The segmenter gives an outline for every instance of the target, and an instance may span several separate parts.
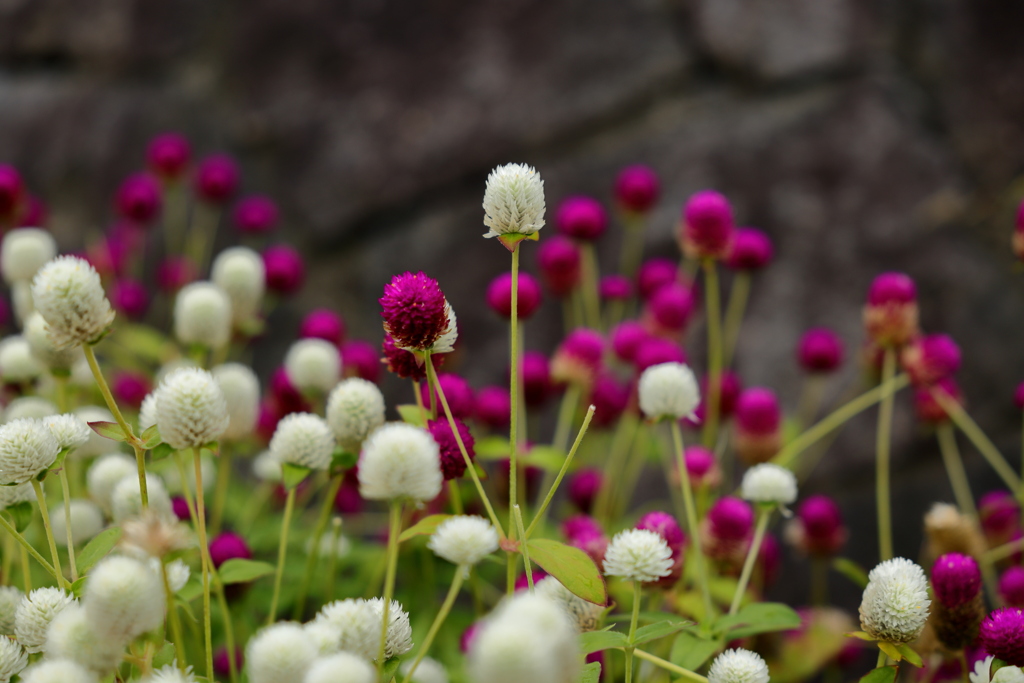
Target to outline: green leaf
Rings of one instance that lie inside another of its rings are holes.
[[[412,404],[403,404],[395,407],[402,421],[413,426],[424,427],[426,426],[423,419],[424,411],[418,405]]]
[[[58,471],[62,469],[67,456],[72,449],[70,448],[63,448],[59,451],[55,460],[47,469],[47,471]]]
[[[400,657],[393,657],[386,660],[382,668],[382,674],[381,681],[390,681],[394,677],[401,662]]]
[[[603,650],[617,648],[623,648],[628,646],[628,639],[626,635],[620,632],[614,631],[595,631],[582,633],[579,638],[580,645],[584,655]]]
[[[16,529],[19,533],[24,531],[28,527],[32,520],[33,516],[33,507],[31,501],[23,501],[7,508],[6,512],[10,513],[13,519],[13,523]]]
[[[801,620],[798,614],[790,607],[781,603],[753,603],[745,606],[736,615],[727,615],[717,620],[714,627],[716,631],[725,635],[730,640],[738,639],[762,633],[790,630],[800,628]]]
[[[290,463],[282,463],[282,469],[283,483],[287,489],[294,489],[311,474],[312,470],[310,468]]]
[[[856,631],[854,632],[849,632],[845,634],[847,637],[856,638],[864,641],[871,642],[875,642],[877,639],[866,632],[862,631]]]
[[[105,438],[121,442],[126,442],[128,437],[117,423],[101,421],[95,421],[88,424],[96,433]]]
[[[87,578],[86,576],[82,576],[71,584],[71,591],[73,595],[77,598],[81,598],[84,592],[84,586]]]
[[[431,535],[443,521],[451,517],[451,515],[441,514],[436,515],[431,515],[424,518],[411,527],[402,532],[399,538],[399,543],[409,540],[414,537],[420,535]]]
[[[898,672],[898,667],[894,666],[886,666],[873,669],[864,676],[859,679],[860,683],[894,683]]]
[[[593,662],[584,666],[579,679],[579,683],[599,683],[602,671],[600,662]]]
[[[647,625],[638,629],[635,634],[634,647],[650,641],[658,639],[677,632],[687,626],[689,622],[677,619],[669,619],[659,622]]]
[[[171,664],[175,658],[175,649],[173,643],[169,642],[165,642],[158,652],[154,656],[152,663],[153,668],[159,668]]]
[[[142,432],[141,439],[143,442],[143,447],[147,450],[151,450],[162,443],[162,437],[156,424],[154,424]]]
[[[895,645],[891,643],[883,641],[878,641],[877,645],[882,652],[892,659],[898,662],[903,659],[903,655]]]
[[[550,446],[540,445],[531,449],[524,458],[524,461],[530,465],[543,469],[547,471],[557,473],[561,470],[566,458],[566,453],[559,449]]]
[[[906,644],[898,644],[897,648],[904,659],[916,667],[921,668],[923,665],[923,661],[919,654]]]
[[[167,443],[160,443],[150,451],[150,458],[152,462],[162,460],[172,455],[177,451]]]
[[[121,538],[122,532],[121,527],[112,527],[100,533],[90,541],[76,558],[77,569],[81,575],[86,574],[94,565],[111,551]]]
[[[527,542],[531,561],[556,578],[571,592],[587,601],[600,605],[607,605],[607,587],[596,565],[588,555],[581,550],[550,539],[532,539]]]
[[[234,558],[224,562],[218,570],[222,582],[226,585],[250,582],[257,579],[275,572],[275,567],[269,563],[239,558]]]
[[[203,594],[203,590],[201,582],[194,576],[192,576],[185,585],[177,592],[177,596],[181,603],[186,605],[192,600]]]
[[[331,474],[339,474],[353,467],[358,462],[358,454],[349,452],[339,447],[333,453],[330,468]]]
[[[682,632],[677,635],[673,644],[669,661],[690,671],[695,671],[723,647],[723,642],[719,640],[702,638],[690,632]]]
[[[832,568],[850,580],[861,589],[866,588],[868,581],[868,575],[860,565],[846,558],[835,558],[832,563]]]
[[[479,439],[475,443],[474,449],[476,453],[477,459],[490,460],[500,459],[509,457],[510,451],[510,445],[508,439],[496,436]]]

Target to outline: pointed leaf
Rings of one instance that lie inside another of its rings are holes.
[[[92,539],[83,549],[76,559],[77,568],[80,574],[84,575],[100,560],[111,551],[120,539],[122,532],[121,527],[112,527],[105,530]]]
[[[424,410],[421,410],[419,406],[414,404],[403,404],[395,407],[402,421],[413,426],[422,427],[426,426],[423,419]]]
[[[580,646],[584,655],[603,650],[617,648],[624,648],[628,646],[628,639],[626,635],[620,632],[614,631],[595,631],[582,633],[579,637]]]
[[[649,641],[658,639],[677,632],[684,628],[689,623],[684,620],[676,619],[668,619],[641,627],[637,630],[635,635],[634,646],[638,646]]]
[[[83,576],[77,580],[72,583],[71,588],[72,593],[75,597],[80,599],[83,595],[84,591],[84,587],[87,577]]]
[[[269,563],[239,558],[234,558],[224,562],[218,570],[222,582],[226,585],[250,582],[275,572],[275,567]]]
[[[112,440],[122,442],[126,442],[128,439],[119,425],[115,423],[102,421],[89,422],[89,426],[99,435]]]
[[[584,666],[579,679],[579,683],[599,683],[602,670],[600,662],[592,662]]]
[[[175,658],[175,648],[172,642],[164,642],[163,645],[153,658],[152,665],[155,670],[173,662]]]
[[[401,659],[398,657],[393,657],[386,660],[382,668],[382,674],[381,681],[390,681],[394,678],[398,668],[401,663]]]
[[[312,470],[310,468],[290,463],[282,463],[282,469],[283,483],[287,489],[294,489],[311,474]]]
[[[156,424],[154,424],[142,432],[141,439],[143,442],[143,447],[147,450],[151,450],[162,442],[162,437]]]
[[[742,638],[762,633],[795,629],[800,627],[801,623],[799,615],[790,607],[781,603],[754,603],[744,606],[736,615],[727,615],[719,619],[715,624],[715,630],[726,635],[729,640]]]
[[[451,517],[451,515],[441,514],[436,515],[431,515],[422,519],[411,527],[402,532],[399,538],[400,543],[419,535],[431,535],[443,521]]]
[[[31,522],[33,517],[33,507],[31,501],[23,501],[15,505],[8,507],[5,511],[11,514],[14,526],[19,533],[25,531]]]
[[[596,565],[588,555],[581,550],[550,539],[530,539],[528,543],[530,559],[551,575],[555,576],[569,591],[585,600],[601,605],[607,604],[607,587]]]
[[[151,461],[157,461],[162,460],[172,455],[177,451],[167,443],[160,443],[150,451],[150,457]]]
[[[860,683],[894,683],[898,672],[898,667],[894,666],[886,666],[873,669],[864,676],[859,679]]]
[[[723,641],[716,639],[708,639],[702,638],[690,632],[681,632],[676,637],[670,655],[670,661],[675,664],[691,671],[695,671],[723,647]]]
[[[851,560],[844,558],[835,558],[832,563],[832,568],[846,577],[861,589],[865,588],[868,582],[868,578],[867,574],[861,566]]]
[[[897,647],[904,660],[908,661],[914,666],[920,668],[923,666],[923,661],[919,654],[906,644],[899,644]]]
[[[349,452],[339,447],[333,453],[330,468],[331,474],[339,474],[353,467],[358,461],[358,454]]]
[[[886,654],[890,658],[898,662],[903,659],[903,655],[894,644],[883,641],[878,641],[877,644],[880,650]]]
[[[864,641],[871,642],[875,642],[876,638],[867,633],[863,631],[856,631],[854,632],[849,632],[845,634],[847,637],[856,638]]]
[[[510,449],[510,445],[507,438],[493,436],[483,438],[476,441],[474,448],[476,453],[477,459],[490,460],[505,458],[509,457]]]
[[[70,448],[62,448],[54,461],[47,469],[47,471],[59,471],[62,469],[67,456],[72,449]]]

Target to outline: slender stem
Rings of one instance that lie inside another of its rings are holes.
[[[729,367],[734,357],[740,331],[749,295],[751,282],[751,272],[743,270],[736,273],[733,279],[728,302],[726,308],[724,323],[724,342],[723,367]]]
[[[995,563],[1019,552],[1024,549],[1024,537],[1006,543],[987,551],[981,558],[990,563]]]
[[[461,494],[457,479],[452,479],[448,481],[449,498],[452,506],[453,513],[456,515],[460,515],[464,514],[464,509]]]
[[[61,585],[62,581],[58,576],[53,567],[24,537],[1,513],[0,515],[0,526],[13,538],[19,543],[24,551],[34,559]],[[27,566],[25,569],[27,575]]]
[[[38,503],[47,539],[50,548],[53,565],[58,585],[63,585],[69,588],[70,586],[64,578],[62,574],[59,555],[53,534],[48,511],[46,504],[44,495],[41,484],[37,479],[33,478],[31,481]],[[67,523],[70,528],[70,519],[68,519]]]
[[[267,621],[267,626],[275,622],[282,581],[285,560],[287,553],[287,545],[290,525],[295,503],[295,487],[289,487],[287,492],[286,503],[279,540],[278,561],[273,595]]]
[[[958,660],[960,664],[963,683],[969,683],[969,671],[970,671],[964,648],[958,651]]]
[[[713,259],[705,259],[702,263],[705,279],[706,309],[708,340],[708,360],[709,390],[706,399],[706,417],[702,432],[702,444],[708,448],[713,448],[716,441],[720,412],[721,374],[723,365],[720,299],[719,285],[716,264]]]
[[[599,267],[593,243],[585,240],[580,246],[583,269],[583,294],[588,326],[596,330],[600,330],[601,326],[599,289]]]
[[[736,614],[747,587],[763,541],[771,514],[771,509],[760,509],[754,537],[748,551],[729,611],[730,616]]]
[[[1021,491],[1021,481],[993,443],[989,439],[973,419],[963,410],[962,406],[941,387],[932,387],[931,394],[960,430],[967,436],[1004,482],[1012,491]]]
[[[333,601],[335,593],[335,582],[338,554],[337,550],[340,538],[342,526],[342,521],[340,517],[335,517],[332,521],[332,539],[331,554],[329,558],[328,571],[327,594],[327,602]]]
[[[232,472],[232,448],[220,448],[216,485],[211,515],[210,532],[212,536],[216,536],[220,531]]]
[[[15,552],[14,541],[13,537],[6,533],[3,537],[3,553],[0,560],[0,585],[11,585],[11,570]]]
[[[552,445],[561,452],[565,452],[567,446],[574,415],[579,404],[582,391],[578,383],[572,382],[566,389],[561,402]]]
[[[412,380],[414,390],[415,402],[420,413],[421,420],[425,426],[428,421],[428,416],[422,398],[420,386],[420,382],[417,380]]]
[[[409,683],[415,673],[418,666],[426,655],[449,613],[460,590],[466,574],[470,571],[466,565],[457,565],[448,593],[408,671],[403,679],[403,683]]]
[[[879,408],[876,436],[876,500],[879,535],[879,553],[881,562],[893,558],[890,479],[891,432],[893,413],[893,396],[890,394],[882,398]],[[881,384],[886,384],[892,379],[896,368],[896,351],[891,347],[886,347],[884,354]]]
[[[26,546],[20,546],[20,557],[23,576],[24,588],[24,592],[27,594],[32,591],[32,581],[30,567],[28,560],[29,556]],[[51,575],[53,572],[51,567],[51,569]]]
[[[1022,421],[1022,425],[1021,436],[1022,440],[1021,447],[1021,477],[1024,481],[1024,421]],[[1024,528],[1024,486],[1020,490],[1019,488],[1021,498],[1019,507],[1021,516],[1020,526]]]
[[[634,649],[634,655],[639,658],[650,662],[661,668],[698,683],[708,683],[708,679],[696,673],[683,668],[670,662],[640,649]]]
[[[797,417],[800,427],[804,428],[811,423],[819,409],[826,379],[819,373],[812,373],[804,377],[798,407]]]
[[[299,621],[304,611],[310,585],[320,553],[320,548],[323,535],[330,520],[330,516],[334,501],[343,482],[344,474],[340,473],[332,476],[328,490],[322,504],[312,539],[312,546],[309,551],[302,581],[293,613],[293,619]]]
[[[390,605],[394,592],[397,565],[398,547],[398,539],[401,533],[401,519],[402,503],[392,500],[390,504],[389,517],[389,528],[386,567],[383,601],[383,610],[379,649],[377,659],[378,667],[383,667],[384,662],[387,632],[389,624],[389,615]]]
[[[212,568],[206,529],[204,491],[202,473],[201,448],[197,446],[193,448],[193,461],[195,474],[196,518],[201,554],[201,568],[203,588],[204,626],[207,678],[214,681],[210,592],[210,575]],[[187,490],[187,480],[183,479],[182,488]]]
[[[970,487],[967,475],[957,446],[955,434],[951,425],[947,422],[943,422],[937,428],[936,434],[944,464],[958,505],[962,513],[970,517],[976,522],[978,518],[977,508]]]
[[[687,516],[687,522],[697,568],[697,580],[701,588],[706,619],[710,619],[714,613],[709,586],[709,579],[704,555],[699,540],[698,520],[688,471],[685,465],[683,441],[677,420],[671,419],[670,423],[676,455],[676,461],[682,485],[682,490]]]
[[[61,468],[59,475],[61,485],[64,508],[66,537],[69,560],[72,582],[77,581],[79,577],[76,563],[70,506],[70,493],[66,466]]]
[[[630,212],[623,214],[622,218],[625,226],[624,237],[620,259],[620,274],[630,278],[634,276],[642,259],[643,241],[646,224],[646,214]]]
[[[800,454],[812,445],[860,413],[909,384],[908,375],[900,374],[887,383],[883,382],[878,386],[860,395],[831,413],[784,446],[772,459],[773,463],[788,468]]]
[[[228,604],[224,585],[220,579],[218,570],[211,566],[211,574],[214,580],[219,608],[224,622],[225,642],[228,653],[229,674],[231,683],[237,683],[238,676],[236,656],[237,657],[232,616]]]
[[[636,414],[628,410],[619,420],[613,436],[607,461],[594,507],[594,517],[606,525],[610,521],[609,516],[614,491],[621,478],[632,443],[640,424]]]
[[[628,645],[625,649],[625,679],[626,683],[632,683],[634,645],[639,615],[639,611],[641,600],[641,582],[633,580],[633,600],[632,609],[628,639]]]
[[[509,432],[510,452],[509,479],[509,520],[508,525],[510,532],[514,525],[512,506],[519,502],[517,489],[518,431],[519,367],[518,321],[519,242],[513,246],[511,254],[511,299],[510,332],[510,428]]]
[[[524,560],[524,567],[530,592],[533,593],[534,587],[532,565],[530,560],[526,532],[525,533],[520,506],[517,503],[513,508],[518,536],[521,540],[520,547]]]
[[[570,466],[581,442],[588,429],[596,407],[591,405],[588,410],[577,436],[555,480],[552,484],[544,500],[531,523],[524,533],[519,534],[524,542],[528,539],[534,529],[544,518],[547,510],[559,486]]]
[[[880,648],[879,653],[876,662],[876,668],[882,667],[886,665],[888,658],[886,654]]]
[[[186,664],[184,642],[181,625],[174,594],[171,588],[167,573],[166,564],[161,560],[161,575],[167,603],[167,613],[178,666],[180,670],[186,671]]]

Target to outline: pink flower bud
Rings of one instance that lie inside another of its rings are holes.
[[[428,429],[439,448],[441,469],[445,480],[451,480],[459,478],[465,473],[467,466],[452,429],[447,419],[428,420]],[[475,460],[474,439],[468,428],[460,419],[456,418],[455,422],[463,445],[471,461]]]
[[[185,171],[191,156],[191,150],[189,142],[183,135],[172,132],[157,135],[149,144],[147,151],[147,162],[151,170],[160,177],[170,180],[176,179]]]
[[[645,213],[650,210],[659,197],[660,189],[658,177],[651,168],[643,165],[633,165],[623,169],[616,178],[614,190],[616,199],[621,207],[627,211],[637,213]]]
[[[110,290],[110,300],[114,307],[125,314],[129,319],[139,320],[144,317],[149,305],[149,295],[144,285],[136,280],[122,279],[114,283]]]
[[[733,234],[732,242],[726,260],[726,264],[730,269],[748,271],[758,270],[768,265],[774,254],[773,245],[767,235],[758,229],[746,227],[736,229]]]
[[[740,394],[735,413],[735,449],[741,459],[748,464],[767,462],[776,454],[781,446],[781,420],[782,416],[777,397],[769,388],[754,387],[745,390]]]
[[[476,395],[476,419],[492,430],[499,431],[508,429],[510,420],[510,402],[509,391],[507,387],[489,386],[479,390]]]
[[[685,252],[695,258],[722,258],[727,254],[732,238],[734,227],[733,211],[727,200],[721,193],[710,190],[706,190],[697,193],[688,200],[683,211],[682,240]]]
[[[713,487],[718,485],[721,480],[721,472],[713,452],[699,445],[694,445],[686,448],[684,455],[684,461],[692,488],[699,488],[703,486]]]
[[[800,340],[798,351],[798,362],[803,370],[813,373],[822,373],[835,371],[841,364],[844,354],[844,346],[841,338],[832,330],[825,328],[815,328],[807,331]]]
[[[285,295],[294,293],[302,286],[305,276],[304,263],[300,254],[289,246],[279,245],[267,248],[263,253],[263,257],[266,275],[266,284],[268,289],[274,292]]]
[[[237,534],[229,532],[224,532],[212,540],[209,547],[210,557],[215,567],[219,568],[223,563],[231,559],[252,559],[252,553],[249,547],[243,538]]]
[[[916,297],[916,286],[910,277],[902,273],[891,272],[882,274],[875,278],[869,290],[866,304],[863,315],[865,327],[870,338],[883,347],[892,346],[902,346],[918,333],[918,309]]]
[[[460,376],[452,373],[440,373],[437,378],[453,416],[461,420],[467,419],[473,414],[474,406],[474,393],[472,388],[466,380]],[[431,406],[430,391],[425,382],[421,387],[421,398],[425,406]],[[437,415],[444,415],[439,399],[436,399]]]
[[[848,536],[839,507],[831,498],[823,495],[813,495],[802,501],[797,509],[796,517],[787,530],[787,537],[797,548],[810,555],[822,557],[830,557],[838,553],[846,542]]]
[[[630,387],[621,383],[612,375],[608,373],[601,373],[594,383],[588,400],[595,408],[592,426],[597,427],[607,427],[616,423],[629,404],[631,392]]]
[[[1024,607],[1024,567],[1018,566],[1010,566],[1002,575],[999,580],[998,591],[1008,606],[1015,607]]]
[[[118,371],[114,376],[111,383],[111,390],[119,404],[126,405],[137,410],[153,387],[145,374],[127,371]]]
[[[599,286],[599,293],[602,301],[621,301],[628,300],[632,295],[632,284],[629,278],[619,275],[608,275],[601,278]]]
[[[345,377],[358,377],[371,382],[377,382],[382,366],[381,357],[374,345],[364,340],[351,340],[343,343],[340,350],[342,358],[343,373]]]
[[[520,271],[518,281],[517,312],[518,319],[523,320],[530,318],[538,309],[542,301],[540,285],[532,275]],[[501,274],[494,279],[487,288],[486,295],[487,302],[492,311],[507,319],[511,319],[512,287],[512,278],[510,272]]]
[[[993,546],[1007,542],[1017,529],[1020,518],[1020,513],[1018,503],[1008,491],[996,490],[982,495],[978,502],[978,509],[981,527]]]
[[[144,173],[138,173],[130,176],[123,181],[117,191],[115,201],[117,211],[119,215],[137,225],[144,226],[152,222],[160,212],[162,204],[161,190],[155,179]]]
[[[238,231],[245,234],[262,234],[272,231],[277,225],[279,218],[279,213],[276,205],[269,197],[254,195],[241,199],[235,207],[233,215],[234,224]]]
[[[568,484],[568,498],[579,511],[586,513],[590,512],[601,488],[603,477],[602,472],[595,468],[584,468],[571,475]]]
[[[345,325],[342,317],[330,309],[315,309],[306,315],[300,326],[299,338],[315,338],[325,340],[336,345],[340,345],[345,335]]]
[[[586,196],[574,196],[566,199],[560,204],[556,212],[555,222],[559,232],[569,237],[584,241],[592,241],[598,239],[604,232],[607,226],[607,216],[605,210],[597,200]]]
[[[903,366],[914,384],[931,384],[956,372],[961,365],[961,351],[952,338],[944,334],[932,334],[918,337],[905,346],[899,356]]]
[[[636,278],[637,282],[637,289],[641,298],[646,301],[663,286],[679,281],[679,272],[677,263],[669,259],[663,258],[653,258],[642,263],[637,272]]]
[[[581,274],[579,248],[568,239],[558,235],[553,238],[542,241],[538,249],[538,264],[545,284],[557,298],[563,298],[569,294],[579,285]]]
[[[217,204],[225,202],[236,192],[239,179],[239,173],[236,163],[228,155],[216,154],[203,159],[198,166],[195,179],[195,189],[199,197],[206,202]]]
[[[557,348],[551,363],[551,376],[557,382],[572,382],[587,386],[592,384],[601,368],[605,344],[605,340],[599,332],[585,328],[578,328],[570,333]]]
[[[571,516],[564,520],[561,526],[561,531],[563,536],[570,541],[577,536],[585,534],[603,534],[603,529],[597,520],[585,514]]]
[[[977,563],[972,557],[956,553],[949,553],[939,557],[935,562],[932,568],[932,586],[936,598],[945,608],[954,609],[973,600],[980,592],[982,581],[981,573]]]

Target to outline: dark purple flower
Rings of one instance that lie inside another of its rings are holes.
[[[686,545],[687,539],[685,534],[675,517],[666,512],[658,511],[646,513],[635,525],[635,529],[653,531],[663,538],[671,551],[673,559],[679,557]]]
[[[520,271],[518,279],[517,314],[518,319],[523,320],[530,318],[538,309],[542,299],[540,285],[532,275]],[[486,300],[492,311],[507,319],[511,319],[512,287],[512,278],[509,271],[498,276],[491,282],[486,291]]]
[[[548,358],[541,351],[525,351],[521,359],[520,368],[525,403],[531,408],[537,408],[543,405],[551,395],[553,390],[550,365]]]
[[[263,257],[266,274],[266,284],[268,289],[274,292],[285,295],[294,293],[302,286],[305,276],[305,269],[302,257],[295,249],[285,245],[277,245],[267,248],[263,253]]]
[[[138,225],[146,225],[152,222],[160,211],[162,206],[161,189],[156,180],[146,173],[139,173],[130,176],[123,181],[117,191],[115,202],[118,214]]]
[[[798,506],[796,514],[796,526],[798,530],[796,543],[803,551],[813,555],[828,556],[836,554],[846,541],[848,535],[838,505],[829,497],[821,494],[808,497]]]
[[[25,192],[24,184],[20,174],[14,167],[4,164],[0,164],[0,218],[7,220],[12,219],[20,208],[24,198]]]
[[[683,211],[683,243],[688,253],[700,258],[722,258],[727,254],[734,229],[734,222],[732,209],[727,199],[721,194],[712,190],[704,190],[693,195],[686,204]]]
[[[508,387],[488,386],[479,390],[476,395],[476,416],[477,420],[493,430],[498,431],[508,429],[510,422],[510,399]]]
[[[146,374],[128,371],[117,371],[111,382],[111,389],[118,403],[135,409],[139,408],[145,398],[151,390],[152,386]]]
[[[605,339],[599,332],[586,328],[578,328],[568,334],[557,349],[551,362],[551,375],[554,380],[560,382],[573,382],[589,386],[600,372],[605,346]]]
[[[624,168],[618,175],[615,182],[614,190],[617,201],[625,210],[636,213],[645,213],[652,207],[657,200],[660,192],[660,187],[658,177],[652,169],[646,166],[637,164]]]
[[[446,299],[437,282],[422,272],[416,273],[408,272],[395,276],[384,289],[384,295],[380,300],[385,329],[398,346],[411,349],[430,349],[445,331],[449,323],[449,313],[446,309]]]
[[[944,392],[947,398],[963,406],[963,396],[956,381],[950,376],[937,381],[933,386],[921,386],[914,390],[914,398],[915,410],[919,419],[925,422],[935,424],[947,421],[949,417],[945,410],[935,398],[932,392]]]
[[[224,202],[236,192],[239,179],[239,174],[237,166],[233,159],[226,155],[216,154],[203,159],[198,166],[195,179],[195,189],[200,198],[207,202],[217,204]]]
[[[252,553],[248,545],[240,535],[230,532],[223,532],[210,542],[209,548],[210,558],[216,568],[220,568],[223,563],[231,559],[252,559]]]
[[[801,339],[798,348],[798,362],[803,369],[808,372],[831,372],[837,369],[842,362],[844,354],[844,346],[841,338],[833,331],[827,328],[814,328],[807,331]]]
[[[421,363],[413,353],[397,347],[390,335],[385,334],[382,344],[382,352],[384,363],[389,371],[401,378],[421,382],[426,379],[426,369],[425,364]],[[431,359],[436,370],[444,361],[445,354],[432,354]]]
[[[268,197],[257,195],[253,195],[240,200],[235,207],[233,215],[234,226],[241,232],[248,234],[262,234],[272,231],[276,226],[279,219],[279,214],[276,204]]]
[[[580,240],[590,241],[598,239],[604,232],[607,226],[607,215],[604,209],[596,199],[586,196],[575,196],[564,199],[556,211],[555,222],[559,232],[567,236]]]
[[[718,500],[710,509],[707,516],[709,532],[714,538],[726,541],[741,541],[747,539],[752,532],[754,521],[754,511],[748,503],[738,498],[727,496]]]
[[[563,298],[573,291],[578,285],[580,280],[580,255],[579,248],[565,237],[557,236],[542,241],[538,250],[538,264],[545,284],[557,298]]]
[[[639,345],[645,340],[652,336],[641,323],[631,320],[627,320],[616,326],[611,333],[611,345],[616,357],[625,362],[633,362]]]
[[[668,332],[680,332],[685,329],[695,306],[693,295],[690,289],[679,283],[670,283],[661,287],[648,300],[648,311],[659,328]]]
[[[345,324],[340,315],[328,309],[315,309],[306,315],[301,324],[299,334],[300,338],[316,338],[325,340],[339,346],[345,336]]]
[[[140,282],[130,279],[120,279],[114,283],[110,289],[110,300],[116,309],[126,314],[130,320],[139,320],[144,316],[148,308],[149,302],[149,295],[144,285]]]
[[[582,512],[586,513],[590,512],[602,485],[603,477],[602,472],[595,468],[584,468],[571,475],[568,484],[568,496],[573,505]]]
[[[948,553],[939,557],[933,564],[931,576],[933,590],[936,598],[946,608],[955,609],[973,600],[980,593],[982,581],[981,573],[977,563],[971,556],[955,553]]]
[[[186,499],[180,496],[172,497],[172,509],[176,517],[179,521],[190,522],[191,517],[188,505]]]
[[[226,678],[230,676],[231,664],[229,652],[226,647],[219,647],[215,652],[213,658],[214,671],[220,676]],[[244,665],[244,650],[240,647],[236,647],[234,659],[235,671],[242,672]]]
[[[648,260],[641,264],[636,276],[638,292],[642,300],[647,300],[661,287],[679,280],[678,264],[670,259],[657,257]]]
[[[916,298],[916,286],[910,277],[902,273],[891,272],[878,275],[870,286],[864,311],[864,324],[869,337],[876,343],[884,347],[901,346],[913,338],[918,332],[918,310]]]
[[[604,301],[619,301],[628,300],[632,294],[632,283],[630,279],[621,275],[612,274],[602,277],[599,284],[599,290],[600,298]]]
[[[461,450],[447,419],[428,420],[428,429],[438,446],[440,451],[441,468],[445,481],[459,478],[465,473],[467,466]],[[457,417],[455,421],[462,442],[471,461],[475,459],[474,439],[468,427]]]
[[[985,534],[995,540],[1000,544],[1009,540],[1009,536],[1017,529],[1020,516],[1018,502],[1008,491],[997,490],[985,493],[978,501],[978,508],[980,523]]]
[[[903,349],[900,357],[903,367],[915,384],[931,384],[956,372],[961,365],[961,353],[959,347],[952,338],[944,334],[934,334],[919,337],[912,341]]]
[[[737,426],[742,432],[760,435],[774,433],[780,428],[781,420],[781,411],[776,395],[772,390],[761,387],[753,387],[745,390],[740,394],[735,415]]]
[[[342,343],[340,351],[343,363],[343,372],[346,377],[359,377],[368,381],[377,382],[382,366],[380,355],[374,345],[364,340],[352,340]]]
[[[584,514],[570,516],[562,522],[561,531],[566,540],[570,540],[582,534],[603,534],[603,530],[600,524],[594,518]]]
[[[1011,566],[1000,577],[998,589],[1001,596],[1008,605],[1014,607],[1024,607],[1024,567],[1018,566]]]
[[[630,395],[630,387],[621,383],[612,375],[608,373],[601,373],[594,382],[590,393],[589,402],[596,407],[592,423],[597,427],[605,427],[615,424],[629,403]]]
[[[677,343],[667,339],[652,336],[640,342],[636,349],[633,361],[637,374],[641,374],[646,369],[651,366],[667,362],[674,362],[685,363],[687,358],[685,352]]]
[[[197,275],[197,268],[191,260],[183,256],[169,256],[157,267],[157,284],[163,292],[175,292],[196,279]]]
[[[1024,666],[1024,609],[1013,607],[995,609],[981,625],[980,634],[981,645],[988,653],[1014,666]]]
[[[147,161],[151,170],[162,178],[173,180],[180,176],[188,165],[191,155],[191,150],[189,142],[183,135],[173,132],[168,132],[156,136],[149,144],[147,151]]]
[[[749,271],[761,269],[769,264],[774,254],[772,242],[765,233],[755,228],[744,227],[736,229],[733,233],[732,241],[726,259],[726,265],[733,270],[742,270]]]

